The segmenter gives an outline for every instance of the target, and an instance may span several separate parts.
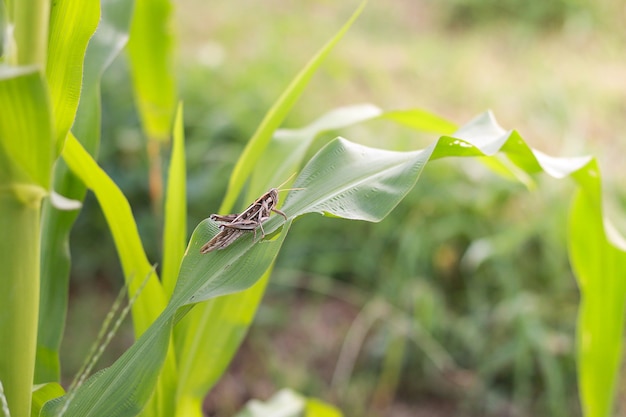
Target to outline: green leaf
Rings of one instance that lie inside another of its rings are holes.
[[[162,311],[166,304],[166,298],[160,283],[146,257],[131,210],[130,205],[118,187],[97,164],[75,138],[70,134],[67,139],[62,155],[65,161],[74,174],[82,180],[95,194],[106,218],[120,257],[130,295],[135,294],[142,282],[143,277],[151,275],[141,294],[133,306],[133,320],[136,336],[141,335]]]
[[[335,407],[320,400],[313,398],[308,398],[306,405],[306,417],[342,417],[343,415],[340,410]]]
[[[94,33],[98,24],[100,16],[99,2],[91,1],[65,1],[52,2],[50,18],[48,57],[46,72],[55,118],[56,140],[56,155],[60,153],[65,138],[74,120],[77,111],[83,77],[83,64],[88,42]]]
[[[52,117],[48,91],[40,72],[34,67],[16,67],[0,66],[0,127],[0,183],[5,193],[8,186],[21,198],[39,200],[50,187],[51,170],[54,157],[54,149],[52,137]],[[39,186],[43,190],[36,190]]]
[[[234,168],[229,181],[228,189],[219,212],[230,212],[246,181],[269,142],[274,132],[278,128],[301,95],[312,76],[358,17],[365,6],[363,1],[354,13],[334,37],[320,50],[316,54],[295,77],[267,113],[252,137],[248,142]]]
[[[582,409],[585,416],[607,417],[613,414],[613,405],[622,356],[624,317],[626,302],[626,244],[603,219],[601,191],[599,171],[595,160],[588,164],[585,172],[578,175],[578,182],[586,185],[576,193],[571,209],[569,221],[569,254],[573,269],[577,278],[581,295],[577,331],[578,374]]]
[[[132,416],[140,412],[150,397],[168,349],[171,326],[185,315],[194,304],[211,298],[245,289],[254,284],[274,260],[290,227],[290,222],[285,223],[280,234],[274,238],[255,243],[251,234],[240,239],[224,250],[205,255],[200,254],[200,247],[218,232],[217,224],[207,219],[198,225],[193,234],[182,263],[179,278],[170,302],[160,316],[142,335],[112,366],[101,371],[90,378],[73,393],[52,401],[45,405],[43,416],[53,416],[63,408],[64,400],[71,399],[64,416],[69,417],[107,416],[111,417]]]
[[[162,280],[164,292],[168,298],[172,295],[176,282],[181,262],[184,254],[187,235],[185,162],[183,118],[183,107],[181,102],[178,109],[174,126],[173,142],[165,204],[165,221],[163,243],[163,261]],[[174,349],[170,349],[169,353],[159,379],[156,391],[142,415],[146,417],[151,416],[173,415],[177,406],[176,397],[176,392],[178,384],[178,375]]]
[[[31,417],[38,417],[45,403],[53,399],[61,396],[65,394],[63,387],[59,384],[55,382],[48,383],[35,386],[33,391],[31,413]]]
[[[384,111],[378,107],[370,104],[361,104],[337,108],[325,114],[308,125],[298,129],[279,129],[275,133],[263,155],[259,160],[251,177],[247,200],[251,200],[255,197],[251,192],[277,185],[281,183],[300,168],[304,158],[314,140],[323,133],[376,119],[389,120],[418,131],[448,134],[457,130],[455,125],[432,113],[419,109]]]
[[[172,294],[185,248],[187,233],[186,224],[187,220],[186,211],[186,173],[184,139],[183,118],[183,107],[180,103],[174,125],[173,143],[169,170],[165,203],[165,214],[162,280],[165,292],[168,296]]]
[[[387,111],[381,114],[380,119],[389,120],[415,130],[440,134],[451,134],[457,130],[457,126],[449,121],[430,112],[420,109],[410,109],[406,110],[401,110]]]
[[[100,139],[101,123],[101,110],[100,87],[101,79],[104,72],[125,47],[128,39],[128,34],[134,1],[104,0],[100,3],[102,8],[100,23],[88,46],[85,57],[84,70],[84,77],[77,115],[71,131],[92,156],[96,156]]]
[[[378,221],[388,214],[416,182],[423,167],[429,160],[462,156],[489,156],[499,152],[528,173],[543,171],[558,178],[570,175],[587,190],[598,176],[597,172],[589,169],[590,158],[552,158],[529,148],[515,132],[504,132],[495,122],[490,113],[477,118],[450,136],[444,136],[424,150],[408,152],[395,152],[371,148],[338,139],[329,143],[304,167],[294,185],[305,189],[291,192],[282,208],[290,218],[312,212],[326,213],[353,219]],[[174,319],[179,320],[187,310],[176,313],[180,307],[245,289],[256,283],[273,261],[291,222],[287,222],[280,216],[273,216],[263,225],[268,235],[264,241],[254,244],[252,232],[243,236],[225,250],[217,251],[205,256],[199,254],[199,248],[219,230],[213,221],[205,220],[196,228],[186,252],[174,292],[169,305],[155,323],[124,356],[110,368],[95,376],[78,391],[70,407],[71,415],[99,415],[130,415],[141,408],[149,396],[156,379],[156,368],[160,368],[169,342],[169,331]],[[285,226],[276,240],[270,238],[281,226]],[[588,290],[584,285],[580,285],[584,296]],[[55,402],[48,411],[60,406]],[[103,397],[94,399],[97,393]]]
[[[172,25],[171,19],[172,6],[170,0],[136,0],[128,46],[131,74],[140,117],[144,130],[150,139],[159,140],[168,140],[170,134],[172,121],[176,105],[176,96],[172,54],[173,44]]]
[[[179,383],[176,399],[177,404],[176,417],[202,416],[202,401],[206,394],[219,379],[237,351],[253,319],[269,279],[270,271],[266,271],[256,284],[245,291],[210,300],[202,305],[198,306],[175,328],[176,350],[178,357]],[[209,363],[206,358],[212,358]]]
[[[430,155],[428,151],[396,152],[371,148],[338,138],[327,145],[306,165],[294,183],[294,188],[304,188],[307,192],[299,191],[290,192],[282,208],[287,214],[297,216],[312,212],[328,213],[339,217],[377,222],[383,219],[399,202],[414,185]]]
[[[234,355],[250,324],[263,294],[269,275],[268,271],[262,280],[248,291],[213,300],[190,314],[180,328],[175,331],[178,357],[181,374],[177,396],[178,416],[187,416],[200,413],[199,403],[206,393],[220,377]],[[279,126],[302,93],[312,76],[359,15],[364,7],[364,1],[347,22],[339,31],[305,66],[290,83],[268,112],[247,145],[235,166],[229,182],[228,190],[219,212],[230,212],[243,186],[268,144],[274,132]],[[203,356],[201,347],[209,341],[211,343],[214,360],[209,366],[196,366]],[[267,184],[259,180],[249,188],[250,192],[260,194],[266,190]],[[180,353],[181,349],[185,349],[185,354]],[[266,172],[276,172],[274,168]]]
[[[39,383],[50,381],[59,381],[60,371],[58,352],[63,332],[67,306],[70,262],[69,245],[69,234],[79,211],[62,211],[50,206],[50,202],[45,200],[42,219],[42,267],[39,330],[35,381]],[[95,158],[100,140],[100,80],[104,71],[125,45],[132,7],[132,2],[104,0],[102,4],[102,14],[99,27],[89,42],[85,56],[83,80],[80,100],[72,131],[91,155]],[[83,201],[87,188],[67,167],[63,160],[58,160],[54,171],[54,190],[60,194],[77,201]],[[48,78],[51,83],[67,84],[71,92],[79,85],[74,77],[76,67],[70,67],[64,62],[49,63]],[[64,107],[64,116],[56,115],[58,122],[57,133],[63,123],[60,119],[69,120],[70,108],[75,105],[73,93],[65,97],[58,85],[52,89],[56,97],[57,107]],[[81,19],[77,12],[86,8],[97,15],[97,2],[65,2],[53,7],[53,15],[60,13],[54,9],[72,7],[71,13],[61,15]],[[65,43],[72,39],[57,33],[57,46],[50,45],[50,54],[54,57],[56,51],[64,56]],[[70,32],[79,32],[79,38],[82,42],[93,17],[88,15],[84,22],[73,24],[80,27]],[[77,59],[78,49],[73,49],[68,58]],[[60,24],[52,22],[54,28]]]
[[[379,117],[382,113],[382,109],[370,104],[362,104],[337,108],[323,115],[308,125],[298,129],[280,129],[276,131],[263,154],[259,159],[250,180],[250,185],[246,200],[251,201],[262,191],[282,183],[300,168],[306,154],[316,137],[325,132],[343,128]]]

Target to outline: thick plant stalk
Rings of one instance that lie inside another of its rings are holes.
[[[4,387],[9,409],[12,416],[30,416],[31,398],[35,361],[39,299],[40,247],[39,235],[40,231],[40,197],[25,200],[6,189],[0,191],[0,229],[4,235],[0,242],[0,264],[2,268],[2,288],[0,295],[0,342],[2,353],[0,357],[0,379]]]

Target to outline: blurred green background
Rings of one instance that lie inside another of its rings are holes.
[[[571,184],[542,177],[533,191],[498,177],[475,161],[431,163],[413,191],[387,219],[378,225],[307,216],[296,222],[279,257],[271,283],[255,323],[235,361],[205,403],[207,415],[231,416],[249,398],[265,399],[284,386],[338,404],[348,416],[580,416],[577,395],[573,337],[579,292],[566,260],[565,231]],[[617,224],[622,226],[626,204],[623,162],[626,141],[619,136],[626,128],[626,64],[623,27],[626,6],[618,0],[444,0],[373,0],[321,69],[286,122],[287,127],[301,127],[332,108],[369,101],[386,109],[424,108],[461,124],[489,108],[506,129],[516,128],[534,148],[555,156],[597,155],[611,199],[607,202]],[[266,111],[296,72],[348,17],[357,5],[356,1],[223,1],[179,0],[175,5],[180,95],[185,104],[190,229],[218,208],[234,162]],[[73,264],[70,314],[63,347],[64,374],[69,378],[77,369],[122,283],[121,272],[108,229],[92,195],[88,197],[72,235]],[[159,221],[149,204],[145,142],[138,125],[125,58],[118,60],[103,80],[103,137],[99,162],[130,199],[150,261],[160,260]],[[422,149],[435,140],[378,120],[333,134],[384,149]],[[132,333],[127,326],[101,362],[109,363],[132,342]]]

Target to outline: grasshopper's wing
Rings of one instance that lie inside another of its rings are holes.
[[[233,214],[224,215],[212,214],[210,215],[210,219],[219,222],[229,223],[235,220],[239,215],[240,214],[235,213]]]
[[[245,234],[243,230],[232,229],[230,228],[221,231],[217,234],[209,241],[201,247],[200,252],[201,254],[205,254],[210,252],[214,250],[220,250],[226,248],[242,235]]]

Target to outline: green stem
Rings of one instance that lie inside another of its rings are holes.
[[[44,72],[47,60],[48,36],[50,8],[50,0],[21,0],[13,2],[13,22],[15,26],[14,37],[17,52],[14,64],[19,65],[37,65]]]
[[[30,416],[31,398],[35,361],[39,301],[40,245],[40,199],[35,199],[26,203],[11,192],[0,192],[0,227],[3,237],[0,241],[1,288],[0,293],[0,344],[2,352],[0,356],[0,378],[2,382],[10,411],[13,416]]]

